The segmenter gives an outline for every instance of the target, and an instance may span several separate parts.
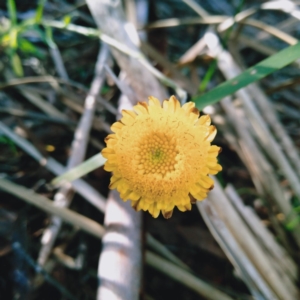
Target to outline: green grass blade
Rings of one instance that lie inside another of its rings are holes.
[[[39,0],[38,5],[38,6],[36,11],[35,20],[38,25],[40,23],[43,16],[43,12],[44,6],[46,2],[46,0]]]
[[[250,68],[245,71],[239,75],[221,84],[215,88],[203,95],[194,97],[191,101],[194,101],[198,109],[202,110],[205,106],[213,104],[217,102],[223,98],[254,82],[259,80],[276,71],[286,66],[296,60],[300,58],[300,42],[283,50],[271,56]]]
[[[7,5],[9,14],[10,22],[11,20],[11,25],[13,25],[13,26],[17,24],[17,14],[15,2],[14,0],[7,0]]]
[[[21,60],[19,56],[16,52],[12,52],[10,55],[10,59],[13,70],[16,76],[21,77],[25,76],[24,75],[24,73]]]
[[[215,73],[217,69],[217,61],[214,59],[211,63],[208,70],[205,75],[199,87],[199,92],[201,93],[205,91],[208,84]]]
[[[106,161],[106,160],[102,155],[100,152],[89,159],[65,173],[53,179],[51,182],[52,185],[57,186],[61,185],[64,183],[73,181],[83,176],[99,167],[103,166]]]

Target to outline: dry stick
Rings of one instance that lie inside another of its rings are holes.
[[[296,289],[291,289],[291,293],[289,296],[288,294],[289,290],[286,289],[284,285],[280,284],[280,279],[278,275],[274,269],[271,263],[265,259],[263,252],[259,247],[256,241],[251,234],[247,229],[242,221],[241,221],[233,210],[226,207],[226,214],[222,212],[222,207],[227,205],[228,199],[225,197],[223,197],[223,203],[215,201],[216,209],[221,219],[225,223],[227,228],[233,233],[238,242],[242,247],[247,254],[250,259],[251,263],[253,263],[258,271],[264,278],[268,283],[273,290],[279,297],[288,295],[287,299],[293,299],[293,294],[296,295]],[[228,247],[233,254],[234,254],[233,259],[234,263],[240,265],[238,258],[240,254],[237,250],[237,248],[232,245]],[[247,277],[251,274],[250,271],[252,269],[256,270],[251,267],[251,269],[246,271],[244,275],[244,279],[247,284],[251,284],[251,282],[248,282]],[[238,228],[243,232],[245,236],[243,240],[242,236],[235,232]],[[257,284],[258,291],[263,292],[263,287]],[[253,256],[252,253],[249,253],[248,248],[258,255],[258,257]],[[209,195],[210,199],[216,192],[216,188],[212,191],[215,193]],[[219,195],[222,192],[220,187],[218,187]],[[269,272],[274,273],[273,276],[269,276]],[[252,289],[251,292],[257,292],[257,289],[255,290]],[[216,232],[220,233],[218,229],[221,229],[217,227]],[[259,279],[255,281],[259,284]],[[208,203],[209,207],[211,204],[209,201]],[[227,218],[230,214],[231,218]],[[267,287],[267,292],[269,289]],[[208,217],[208,221],[210,220]],[[249,237],[245,238],[247,236]]]
[[[197,42],[184,53],[180,58],[178,62],[179,67],[180,66],[190,63],[194,61],[196,57],[202,53],[206,46],[206,44],[203,38],[202,38]]]
[[[159,254],[178,266],[183,269],[188,270],[186,271],[191,271],[191,269],[183,262],[178,258],[162,244],[151,235],[152,234],[147,233],[146,236],[146,240],[147,246],[158,252]]]
[[[254,211],[251,206],[245,206],[242,200],[238,194],[233,186],[229,184],[225,189],[225,192],[228,198],[244,220],[245,222],[256,236],[260,242],[269,253],[273,257],[276,262],[273,263],[274,266],[280,266],[285,273],[289,274],[294,281],[297,277],[297,267],[286,251],[276,241],[274,237],[268,229],[263,224]]]
[[[107,65],[105,65],[106,72],[116,85],[123,95],[125,95],[130,99],[135,97],[135,96],[132,90],[128,85],[123,82],[114,74],[112,69]]]
[[[45,157],[29,142],[16,134],[3,123],[0,120],[0,132],[2,131],[4,135],[8,137],[17,145],[32,157],[42,166],[48,169],[48,170],[56,175],[60,175],[66,172],[65,166],[63,166],[54,159],[50,157]],[[73,189],[81,195],[85,199],[98,209],[103,212],[105,209],[106,201],[104,197],[100,195],[98,191],[97,191],[87,183],[80,178],[72,183]]]
[[[82,215],[72,211],[66,208],[59,207],[53,204],[53,202],[45,197],[35,193],[30,189],[25,188],[21,186],[4,179],[0,178],[0,189],[11,194],[28,203],[35,206],[49,214],[55,215],[61,218],[65,221],[78,228],[98,238],[102,238],[104,233],[104,229],[101,225],[94,221]]]
[[[30,91],[25,88],[22,88],[18,87],[19,92],[29,101],[45,113],[53,117],[59,118],[63,120],[68,120],[67,116],[53,106],[42,98],[40,95],[34,92]]]
[[[298,25],[299,21],[300,20],[295,19],[294,17],[290,17],[289,19],[283,21],[278,24],[276,24],[276,28],[281,29],[279,30],[283,30],[286,32],[290,32],[294,31],[295,27]],[[269,38],[270,36],[268,33],[263,31],[258,34],[257,37],[258,42],[262,42],[264,40]]]
[[[285,274],[278,274],[276,268],[271,263],[267,253],[262,249],[253,235],[235,210],[226,196],[216,177],[215,180],[215,186],[208,196],[209,201],[207,201],[208,205],[213,207],[216,211],[219,217],[226,225],[235,238],[238,243],[264,279],[272,289],[279,299],[285,299],[290,300],[297,299],[297,289]]]
[[[22,78],[15,79],[11,75],[6,73],[6,77],[11,79],[5,83],[0,85],[0,90],[16,86],[33,83],[41,83],[46,82],[53,86],[56,91],[66,97],[74,98],[76,97],[73,93],[70,97],[70,91],[67,92],[59,87],[58,83],[67,85],[68,86],[73,87],[88,94],[88,89],[84,85],[69,79],[65,80],[61,78],[57,78],[49,75],[45,76],[37,76]],[[97,101],[110,112],[115,115],[116,109],[110,103],[105,100],[100,96],[98,96]],[[60,112],[53,107],[49,108],[50,104],[46,102],[49,107],[44,106],[42,102],[39,108],[46,113],[51,115],[52,111],[56,114]],[[40,100],[37,101],[29,99],[35,105],[39,105]],[[27,87],[26,90],[32,93],[32,88]],[[65,114],[60,113],[61,118],[66,118]],[[49,112],[46,112],[48,108]],[[38,93],[33,93],[36,95]],[[46,107],[44,110],[43,107]],[[23,86],[21,90],[23,90]]]
[[[141,214],[134,211],[131,206],[129,201],[125,203],[120,199],[117,191],[113,191],[109,194],[104,222],[106,231],[102,241],[102,250],[99,261],[98,272],[99,283],[97,299],[108,299],[112,300],[117,299],[137,299],[140,291],[141,271]]]
[[[269,100],[258,85],[255,83],[248,86],[247,88],[249,92],[256,104],[260,108],[261,113],[268,122],[271,128],[276,135],[281,145],[293,166],[295,166],[296,171],[300,180],[300,158],[295,146],[291,139],[278,119],[275,111],[272,105]],[[290,38],[286,41],[291,45],[295,44],[298,39]],[[269,30],[264,32],[268,32],[271,30],[276,31],[278,29],[268,26]],[[266,30],[263,24],[259,24],[261,25],[261,29]],[[236,72],[240,72],[241,70],[236,69]],[[252,22],[254,20],[248,20]],[[238,52],[236,55],[240,55]]]
[[[227,17],[221,16],[210,16],[203,19],[197,18],[199,17],[193,18],[186,18],[180,19],[174,18],[157,21],[147,26],[146,29],[157,28],[172,27],[176,27],[182,25],[208,24],[217,24],[227,19]],[[257,20],[250,19],[248,20],[244,20],[240,21],[240,23],[267,31],[268,33],[289,44],[296,44],[297,40],[292,36],[282,31]]]
[[[237,42],[240,46],[239,50],[241,50],[246,47],[248,47],[252,48],[257,51],[265,55],[269,56],[273,55],[278,52],[277,50],[268,46],[267,46],[260,42],[258,42],[250,37],[250,36],[244,34],[240,34],[236,37],[237,41],[234,45],[236,47]]]
[[[27,119],[32,119],[36,120],[41,121],[58,124],[62,124],[73,128],[76,124],[76,122],[72,120],[67,120],[55,117],[45,115],[45,114],[35,112],[31,111],[24,111],[24,110],[7,107],[0,107],[0,113],[2,114],[6,114]]]
[[[146,253],[146,262],[153,267],[160,271],[164,273],[168,276],[174,279],[178,278],[178,281],[183,284],[202,295],[206,295],[207,291],[210,291],[212,296],[220,296],[219,292],[216,288],[209,285],[205,283],[203,284],[202,280],[191,274],[192,270],[162,244],[154,238],[148,233],[146,235],[146,240],[147,246],[158,252],[161,256],[166,257],[164,259],[157,256],[148,251]],[[171,269],[165,267],[165,265],[157,264],[155,263],[159,261],[164,261],[162,262],[172,266]],[[175,273],[177,273],[178,277],[174,278],[174,268],[176,269]],[[149,259],[147,256],[150,253],[153,257]],[[188,280],[183,279],[182,281],[182,276]],[[152,258],[155,256],[154,261]],[[166,259],[170,262],[167,262]]]
[[[108,133],[111,133],[110,125],[107,123],[103,121],[102,121],[100,117],[96,118],[93,121],[92,127],[96,130],[102,132],[104,131]],[[63,98],[61,101],[68,107],[72,110],[80,114],[82,114],[84,113],[84,109],[81,105],[74,102],[75,101],[70,100],[67,98]]]
[[[251,26],[265,31],[290,45],[293,45],[297,43],[298,41],[297,39],[281,30],[276,28],[276,27],[268,25],[260,21],[259,21],[252,19],[248,19],[250,20],[246,20],[242,21],[243,24]]]
[[[237,22],[241,22],[248,18],[259,10],[277,10],[294,15],[296,4],[291,1],[269,1],[271,2],[264,3],[257,8],[251,8],[244,10],[233,17],[230,17],[218,26],[218,30],[219,32],[227,30]]]
[[[236,93],[242,102],[245,110],[254,128],[262,146],[264,147],[266,151],[277,165],[288,180],[296,196],[300,199],[300,182],[295,172],[269,130],[266,125],[262,117],[255,107],[251,98],[247,92],[248,88],[244,88],[236,92]],[[226,78],[229,79],[241,73],[241,71],[229,53],[221,48],[219,41],[215,33],[211,32],[205,37],[208,46],[211,52],[211,55],[217,58],[218,66]],[[298,246],[300,244],[300,231],[298,229],[299,234],[296,234]],[[291,207],[289,212],[285,209],[285,214],[290,212],[293,208]],[[282,200],[277,204],[280,206]],[[298,228],[300,229],[300,223]]]
[[[76,166],[84,160],[90,132],[92,126],[96,105],[96,98],[103,84],[105,78],[104,65],[108,57],[108,47],[103,44],[99,53],[95,69],[95,77],[91,86],[90,92],[85,100],[84,111],[74,134],[74,139],[71,148],[71,154],[68,160],[66,169],[69,170]],[[39,253],[38,262],[42,267],[45,264],[50,254],[58,234],[62,225],[62,219],[56,216],[51,219],[50,224],[44,231],[41,240],[42,246]],[[58,206],[63,207],[67,207],[71,204],[74,194],[73,188],[71,183],[65,183],[54,196],[54,203]]]
[[[299,11],[295,13],[296,4],[291,1],[274,1],[272,2],[264,3],[257,8],[251,8],[244,10],[233,17],[230,17],[223,21],[218,27],[219,33],[228,29],[236,23],[243,23],[254,27],[259,28],[270,34],[275,36],[284,41],[292,45],[297,43],[297,39],[273,26],[270,26],[262,22],[253,19],[247,20],[250,16],[254,14],[260,9],[270,10],[268,9],[279,10],[291,14],[299,19],[300,15]],[[193,0],[182,0],[193,9],[203,18],[210,18],[209,14],[199,5]]]
[[[212,115],[212,119],[216,125],[217,123],[224,133],[225,138],[238,155],[249,171],[257,191],[260,196],[264,199],[268,199],[270,195],[276,201],[286,207],[287,211],[291,208],[280,186],[280,185],[274,174],[274,171],[259,151],[253,138],[249,133],[245,123],[245,118],[241,117],[235,110],[230,100],[224,99],[221,103],[228,116],[227,118],[223,118],[219,115]],[[273,226],[281,241],[284,245],[286,249],[290,249],[290,246],[284,231],[276,217],[273,217],[272,213],[273,213],[268,202],[266,204],[270,214],[270,219]],[[238,134],[238,136],[231,131],[231,126],[228,126],[230,122],[225,119],[234,120],[233,124]],[[290,217],[297,217],[295,213]],[[286,201],[282,201],[282,199],[286,199]],[[297,232],[294,233],[298,236]]]
[[[252,295],[257,299],[277,299],[273,292],[269,287],[259,272],[255,267],[252,262],[247,256],[245,252],[241,247],[238,242],[233,235],[228,226],[220,217],[212,205],[207,201],[197,202],[197,206],[205,222],[213,236],[223,250],[226,255],[233,265],[239,276],[244,282],[248,287]]]
[[[284,285],[281,284],[280,278],[270,263],[265,259],[263,251],[259,247],[255,239],[251,236],[249,231],[246,230],[245,225],[236,218],[236,214],[230,208],[230,206],[226,206],[228,201],[225,196],[222,199],[222,193],[220,193],[220,190],[215,202],[216,207],[221,218],[225,219],[228,227],[235,234],[242,246],[244,246],[244,249],[265,279],[270,285],[277,295],[283,299],[293,299],[293,297],[297,297],[297,289],[295,288],[290,290],[286,289]],[[207,43],[211,51],[213,51],[217,45],[215,40],[212,48],[211,38]],[[232,220],[235,220],[235,226],[240,229],[236,232]],[[253,249],[251,250],[259,256],[253,257],[252,252],[248,249]],[[213,34],[211,33],[210,38],[214,37],[216,39],[218,38]],[[244,237],[240,236],[239,236],[241,232],[244,232]],[[231,219],[226,219],[230,212]],[[218,197],[221,198],[222,201],[217,201]],[[247,246],[243,240],[243,239],[247,240]],[[215,190],[209,195],[213,196]],[[236,225],[240,223],[241,227]],[[244,238],[248,236],[249,240]],[[263,269],[261,267],[263,263]],[[227,214],[223,213],[226,211]],[[224,72],[226,71],[222,69]],[[293,286],[293,284],[290,285]]]
[[[105,224],[108,230],[103,239],[103,248],[99,262],[98,274],[100,282],[97,297],[98,300],[106,299],[115,300],[119,299],[126,300],[135,300],[139,298],[141,275],[142,256],[141,253],[141,214],[134,211],[130,206],[129,202],[125,203],[121,200],[118,193],[115,191],[110,193],[105,216]],[[135,99],[130,99],[132,103],[138,101],[145,101],[149,95],[153,95],[160,99],[166,99],[167,95],[165,90],[150,71],[143,66],[147,63],[144,59],[140,60],[129,56],[112,47],[111,51],[122,71],[126,73],[130,85],[134,91]],[[143,56],[132,42],[125,29],[126,22],[124,16],[121,6],[121,2],[111,1],[87,0],[88,6],[100,30],[105,34],[128,48],[135,53],[139,53]]]
[[[137,25],[137,16],[136,5],[135,0],[125,0],[125,8],[126,18],[136,29]]]
[[[115,26],[108,26],[113,24],[108,24],[104,20],[100,20],[102,24],[106,24],[106,31],[110,32],[110,36],[92,28],[88,28],[72,24],[67,25],[63,22],[57,21],[42,21],[47,26],[51,26],[57,28],[70,30],[87,36],[98,37],[104,42],[111,46],[113,52],[118,53],[119,64],[122,64],[123,69],[128,71],[126,64],[122,63],[129,63],[133,69],[135,66],[134,72],[130,72],[130,82],[134,89],[138,91],[138,96],[143,94],[141,88],[137,86],[133,79],[141,79],[143,84],[147,84],[152,87],[157,91],[155,96],[161,99],[165,99],[167,97],[160,97],[162,95],[157,86],[153,86],[153,78],[155,77],[165,85],[172,88],[176,91],[178,98],[185,102],[187,96],[185,91],[178,86],[174,81],[167,77],[151,65],[141,52],[136,49],[131,40],[131,38],[127,31],[128,27],[126,24],[116,33],[118,38],[112,38]],[[139,77],[140,73],[140,67],[142,66],[148,70],[146,78]],[[129,39],[123,43],[119,41],[124,34]],[[120,17],[117,12],[115,17],[120,20],[125,18]],[[146,100],[146,97],[138,98],[139,102]],[[139,38],[136,32],[134,34],[135,38]],[[101,18],[103,18],[107,15],[103,14]],[[96,11],[97,5],[92,12]],[[133,33],[135,29],[131,27]],[[145,80],[150,78],[150,81]]]
[[[209,17],[209,13],[204,9],[196,2],[193,0],[181,0],[185,3],[196,12],[199,16],[203,18],[208,17]]]
[[[284,128],[280,121],[279,121],[273,106],[270,101],[262,90],[256,83],[255,83],[248,86],[247,89],[252,97],[252,101],[254,101],[259,109],[260,109],[261,113],[266,121],[268,122],[270,127],[273,131],[280,143],[282,148],[285,152],[294,168],[298,176],[299,181],[300,179],[300,158],[297,150],[292,140]],[[236,53],[239,59],[240,54]]]
[[[66,120],[67,118],[66,116],[52,105],[46,101],[36,93],[32,91],[27,90],[23,88],[18,87],[19,92],[29,101],[38,108],[45,113],[53,117],[64,119]],[[4,77],[5,76],[7,80],[12,80],[13,76],[11,72],[6,70],[4,73]]]
[[[269,124],[270,127],[273,131],[280,143],[281,147],[285,152],[288,157],[293,168],[297,174],[300,181],[300,158],[297,150],[292,140],[284,128],[281,122],[279,121],[273,106],[269,100],[257,84],[252,84],[247,88],[251,95],[253,100],[259,108],[264,118]],[[277,156],[275,152],[273,157]]]
[[[147,55],[153,59],[160,65],[164,68],[164,70],[168,72],[170,77],[189,93],[191,94],[195,94],[197,90],[197,86],[193,85],[189,79],[182,74],[180,72],[167,58],[160,53],[153,47],[149,44],[145,42],[141,42],[141,48]]]
[[[228,300],[232,299],[231,297],[213,287],[186,271],[180,268],[174,264],[156,255],[149,251],[146,251],[146,260],[147,264],[177,281],[189,287],[197,293],[206,299],[215,300]]]
[[[59,207],[53,204],[53,202],[46,198],[40,195],[36,194],[31,190],[25,188],[15,184],[9,181],[0,178],[0,189],[5,191],[37,207],[46,212],[57,216],[61,218],[65,221],[78,228],[85,231],[90,234],[98,238],[102,238],[104,234],[104,229],[101,225],[90,219],[70,210],[66,208]],[[186,280],[180,281],[187,286],[197,291],[204,296],[208,289],[210,291],[215,295],[222,295],[222,293],[205,283],[202,283],[200,279],[183,271],[177,266],[176,272],[188,278],[192,278],[192,282],[187,282]],[[160,251],[163,251],[164,253],[168,253],[168,250],[162,245],[160,245]],[[174,256],[176,263],[185,266],[176,256]],[[173,278],[173,273],[167,270],[163,271],[169,276]],[[74,261],[67,261],[72,265],[68,266],[75,268]],[[159,265],[158,267],[152,264],[155,268],[159,269]],[[128,242],[135,242],[130,239]],[[153,241],[149,243],[153,246]],[[157,249],[157,245],[153,247]],[[217,299],[223,299],[222,297]],[[223,298],[226,299],[231,299],[229,298]],[[118,221],[118,216],[116,218]],[[126,230],[127,228],[123,228]]]
[[[149,24],[142,29],[153,29],[162,28],[175,27],[185,25],[194,25],[198,24],[211,25],[218,24],[224,21],[229,17],[225,16],[208,16],[204,18],[195,17],[179,18],[173,18],[156,21]]]
[[[263,179],[275,176],[269,165],[266,166],[266,162],[263,157],[257,162],[257,158],[261,157],[261,153],[255,148],[253,141],[251,142],[250,136],[248,132],[239,119],[244,119],[240,115],[238,119],[233,113],[227,115],[230,120],[235,120],[234,124],[239,130],[240,134],[239,138],[242,149],[240,147],[237,143],[236,139],[233,135],[229,136],[229,132],[227,127],[226,133],[226,137],[233,146],[250,171],[251,173],[258,191],[262,194],[263,187],[260,186],[260,181],[264,182]],[[227,236],[220,242],[218,238],[218,234],[223,234],[224,229],[220,231],[218,230],[219,226],[215,226],[218,228],[212,228],[208,223],[214,220],[208,217],[211,210],[209,210],[202,213],[203,218],[208,219],[207,224],[222,248],[228,244],[230,240]],[[275,178],[270,184],[270,179],[266,184],[272,191],[275,186],[274,192],[278,197],[279,202],[282,199],[283,195],[278,183]],[[240,258],[241,253],[239,251],[235,253],[234,259],[232,262],[235,266]],[[230,107],[233,109],[233,106],[230,101],[229,104],[222,102],[224,109]],[[252,169],[256,166],[256,167],[264,167],[253,175]],[[250,152],[253,159],[250,161],[246,158]],[[251,269],[242,275],[247,276],[251,275]],[[230,251],[234,251],[236,248],[233,244],[229,248]],[[277,263],[276,263],[273,259],[272,263],[275,268]],[[247,266],[247,263],[241,263],[240,266]],[[290,275],[291,270],[294,270],[293,268],[285,273]],[[216,220],[216,225],[218,225],[220,221]],[[204,205],[208,202],[204,202],[199,204]],[[245,284],[250,284],[246,279]],[[245,149],[247,149],[249,153],[245,153]],[[264,297],[264,299],[268,299],[271,297]],[[293,285],[291,289],[295,289]],[[226,254],[226,247],[224,250]],[[257,279],[257,276],[253,277]]]
[[[87,218],[66,208],[58,207],[52,204],[53,202],[40,195],[33,193],[32,191],[0,178],[0,189],[4,190],[31,204],[36,206],[48,213],[58,216],[65,221],[98,238],[102,238],[104,234],[104,228],[99,224],[94,221]],[[182,280],[178,277],[180,282],[196,291],[201,295],[205,295],[209,289],[212,293],[212,295],[222,295],[222,293],[217,291],[216,289],[203,282],[195,276],[190,274],[178,267],[177,267],[176,271],[180,276],[184,276],[188,280]],[[146,242],[158,251],[163,253],[169,255],[169,251],[162,245],[157,246],[157,242],[153,244],[153,240]],[[154,263],[148,262],[151,265],[174,279],[174,272],[167,269],[162,269]],[[173,255],[168,257],[171,261],[185,269],[188,268],[175,256]],[[116,224],[118,224],[119,220],[124,217],[123,210],[112,210],[123,215],[116,215]],[[134,245],[136,237],[134,236],[129,236],[125,243]],[[69,267],[75,268],[74,261],[71,261],[69,257],[63,257],[68,259]],[[131,224],[131,220],[128,220],[128,215],[125,215],[125,221],[128,221],[127,225]],[[110,271],[113,266],[108,262],[108,267]],[[123,228],[123,230],[129,230],[129,226]],[[231,299],[224,295],[225,299]],[[131,251],[130,247],[126,251]],[[121,273],[125,276],[129,274]],[[137,271],[134,275],[138,276]],[[134,212],[130,207],[130,211]],[[124,254],[126,253],[122,253],[121,258]],[[129,269],[132,273],[132,269]],[[217,299],[223,299],[222,297]]]
[[[139,53],[142,58],[144,56],[139,52],[136,46],[131,41],[126,30],[124,15],[120,7],[120,3],[110,0],[105,2],[97,0],[96,1],[88,0],[87,3],[98,27],[103,33],[117,41],[129,49],[133,52]],[[165,91],[151,73],[146,71],[140,61],[125,54],[116,49],[111,47],[111,51],[122,70],[126,71],[127,75],[139,101],[143,101],[147,99],[147,96],[151,95],[154,90],[156,94],[155,96],[160,99],[165,99],[167,95]]]
[[[292,120],[295,119],[293,120],[299,121],[300,119],[300,111],[296,110],[291,106],[285,105],[281,103],[279,104],[275,104],[274,107],[275,109],[283,114],[287,117]],[[298,125],[294,126],[296,125],[293,126],[294,128]]]
[[[284,214],[293,218],[298,217],[292,210],[292,208],[281,187],[277,179],[273,168],[263,155],[254,138],[249,132],[249,128],[246,123],[246,119],[239,114],[237,112],[229,98],[226,98],[221,101],[221,105],[231,121],[238,135],[241,151],[238,153],[251,175],[254,184],[259,194],[264,198],[272,197],[272,199]],[[281,228],[277,231],[288,249],[288,243],[284,234],[281,234]],[[293,234],[296,241],[299,245],[300,238],[299,231],[295,230]]]
[[[67,80],[68,80],[69,77],[65,68],[61,54],[55,42],[53,41],[52,36],[52,29],[48,27],[48,29],[46,26],[46,41],[50,50],[50,54],[54,63],[55,66],[58,74],[60,78]]]

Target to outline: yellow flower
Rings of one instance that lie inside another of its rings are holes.
[[[169,100],[164,100],[162,107],[159,100],[153,97],[149,97],[149,105],[145,102],[141,102],[133,107],[134,111],[123,110],[121,120],[113,124],[111,128],[114,133],[107,136],[105,140],[107,147],[101,152],[107,160],[104,169],[113,172],[109,188],[118,190],[123,200],[131,200],[131,206],[137,210],[149,211],[152,216],[157,218],[161,210],[164,218],[171,218],[175,205],[181,211],[191,210],[191,203],[207,198],[207,193],[213,188],[213,181],[207,174],[217,174],[222,168],[217,162],[217,156],[220,151],[220,147],[212,146],[211,142],[216,134],[216,128],[210,124],[210,117],[206,115],[199,117],[199,112],[195,107],[194,103],[189,102],[181,106],[175,96],[171,96]]]

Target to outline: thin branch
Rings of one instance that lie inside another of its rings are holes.
[[[232,298],[224,293],[211,286],[185,270],[184,270],[172,263],[156,255],[149,251],[146,251],[146,263],[161,272],[165,274],[184,285],[190,288],[200,295],[206,299],[213,300],[232,300]]]
[[[56,175],[60,175],[66,172],[65,166],[63,166],[54,159],[50,157],[45,157],[29,142],[25,139],[19,136],[10,129],[3,123],[0,120],[0,130],[5,135],[10,138],[13,142],[21,148],[33,158],[42,166],[48,169],[48,170]],[[73,189],[81,195],[85,199],[98,209],[103,212],[105,209],[106,201],[104,197],[100,195],[98,191],[97,191],[87,183],[80,179],[73,182]]]
[[[71,148],[71,154],[68,160],[66,169],[70,170],[83,161],[88,144],[89,134],[92,127],[93,120],[96,107],[96,98],[104,82],[105,77],[104,69],[104,65],[108,57],[108,47],[103,44],[99,53],[95,69],[95,77],[92,83],[90,91],[85,101],[83,113],[74,134],[74,137]],[[38,262],[40,265],[44,265],[51,251],[60,229],[62,225],[62,220],[56,216],[51,219],[50,224],[45,230],[41,239],[42,245],[39,253]],[[71,204],[74,194],[72,185],[69,183],[65,183],[54,196],[54,203],[61,207],[67,207]]]
[[[0,178],[0,189],[8,193],[13,195],[26,202],[37,207],[47,213],[58,216],[66,222],[96,237],[101,239],[104,233],[104,229],[101,225],[94,221],[82,215],[72,211],[66,208],[59,207],[53,204],[53,202],[45,197],[35,193],[31,190],[2,178]]]

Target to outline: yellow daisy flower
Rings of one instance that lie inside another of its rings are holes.
[[[222,148],[210,145],[216,134],[216,128],[210,125],[211,121],[209,115],[199,116],[199,112],[192,101],[181,106],[175,96],[171,96],[169,100],[165,100],[162,106],[157,98],[149,97],[149,105],[145,102],[141,102],[134,106],[133,111],[123,110],[121,119],[110,127],[114,133],[107,136],[105,140],[107,147],[101,152],[107,160],[103,169],[113,172],[109,188],[118,190],[123,200],[131,200],[131,206],[137,210],[149,211],[154,218],[158,217],[160,210],[165,218],[171,218],[175,205],[181,211],[191,210],[191,203],[205,199],[208,193],[213,187],[214,182],[208,175],[217,173],[223,169],[217,162],[217,156]]]

